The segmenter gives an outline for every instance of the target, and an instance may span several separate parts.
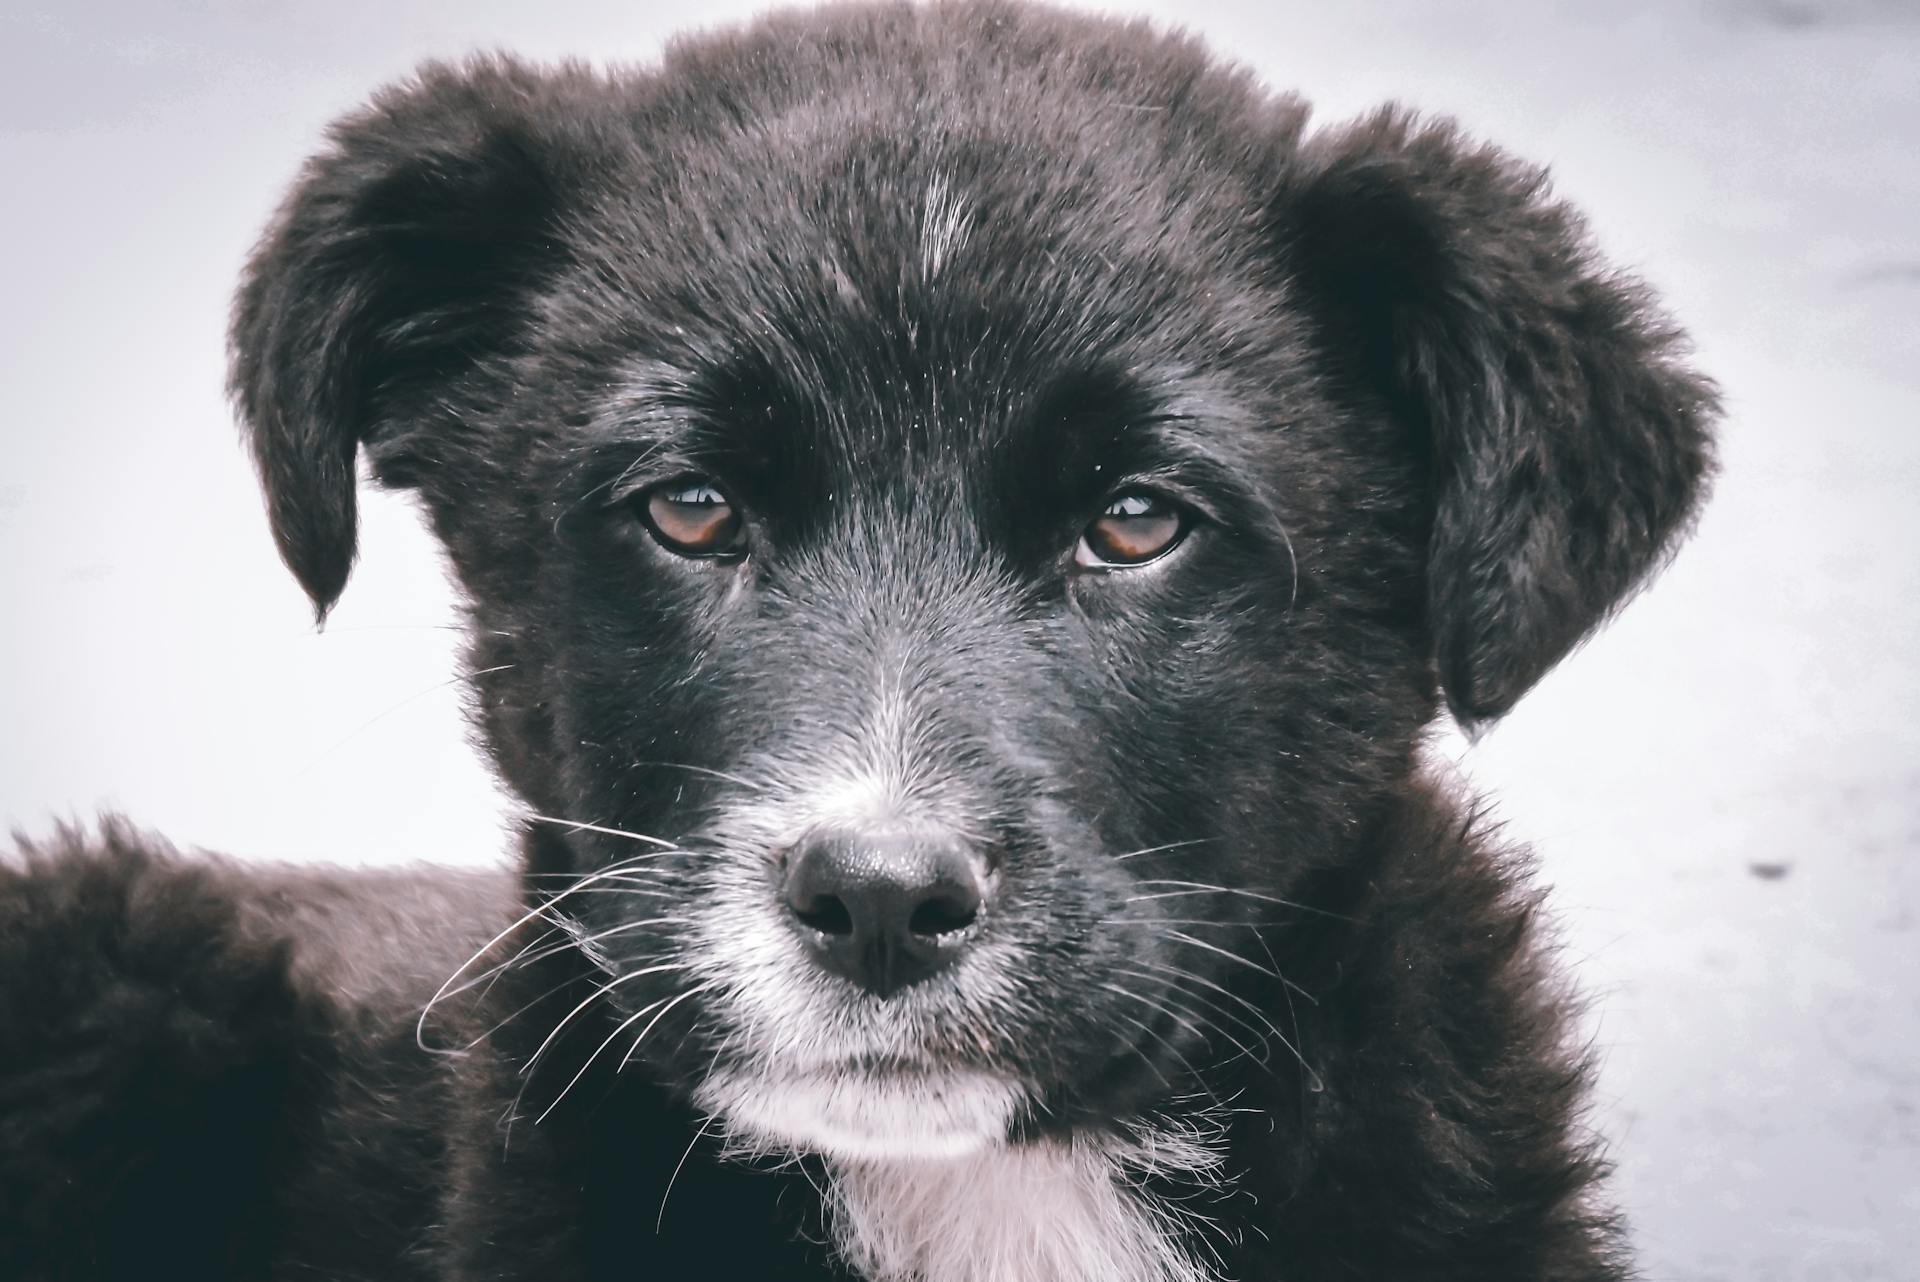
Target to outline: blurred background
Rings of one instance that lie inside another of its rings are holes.
[[[1696,536],[1660,583],[1474,746],[1440,727],[1432,747],[1492,794],[1511,834],[1536,843],[1604,1065],[1596,1122],[1612,1139],[1648,1278],[1680,1282],[1914,1278],[1920,1269],[1920,644],[1920,0],[1536,0],[1532,2],[1155,0],[1121,9],[1187,25],[1336,121],[1391,97],[1449,115],[1553,170],[1559,192],[1587,210],[1607,255],[1657,284],[1728,395],[1723,476]],[[360,568],[324,634],[276,559],[222,390],[225,309],[241,258],[327,121],[421,59],[485,48],[645,63],[676,28],[748,15],[758,4],[337,0],[325,4],[10,2],[0,17],[0,822],[31,833],[112,807],[184,843],[277,860],[497,862],[508,808],[470,746],[461,715],[454,604],[435,551],[404,498],[366,496]]]

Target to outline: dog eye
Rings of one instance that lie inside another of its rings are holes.
[[[1190,524],[1186,511],[1168,500],[1149,493],[1133,492],[1117,496],[1099,517],[1086,528],[1075,550],[1075,564],[1095,568],[1129,567],[1148,563],[1170,551],[1182,538]]]
[[[646,493],[643,511],[645,523],[657,542],[671,551],[687,557],[723,556],[740,551],[745,544],[745,527],[739,513],[725,494],[709,481],[696,478],[669,482]]]

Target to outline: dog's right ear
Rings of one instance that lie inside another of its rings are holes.
[[[1687,366],[1685,341],[1640,286],[1603,265],[1574,211],[1552,198],[1543,172],[1464,139],[1455,127],[1391,109],[1317,137],[1303,148],[1276,205],[1300,299],[1319,322],[1327,359],[1348,387],[1361,389],[1401,422],[1426,465],[1432,506],[1427,543],[1427,626],[1436,675],[1459,722],[1470,728],[1498,717],[1655,571],[1686,528],[1710,476],[1717,391]]]
[[[230,388],[258,464],[277,547],[323,619],[349,577],[356,541],[355,452],[366,443],[383,483],[406,486],[420,461],[417,448],[437,392],[512,344],[533,290],[559,254],[552,231],[585,128],[561,129],[580,109],[555,103],[590,81],[585,71],[538,73],[505,60],[480,60],[459,68],[432,64],[331,128],[329,148],[311,160],[251,258],[238,295],[230,335]]]

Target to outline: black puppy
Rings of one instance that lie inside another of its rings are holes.
[[[1657,566],[1696,505],[1714,400],[1641,288],[1606,271],[1539,171],[1398,111],[1308,136],[1304,106],[1146,26],[987,4],[828,8],[678,45],[659,68],[614,76],[493,61],[430,67],[336,127],[252,260],[235,313],[233,381],[285,557],[324,615],[354,557],[356,454],[384,484],[417,489],[469,600],[475,716],[505,781],[528,806],[522,878],[265,871],[175,855],[118,827],[33,848],[0,870],[0,1273],[9,1278],[866,1279],[870,1282],[1619,1279],[1627,1269],[1579,1115],[1584,1066],[1532,937],[1524,865],[1417,772],[1416,744],[1444,700],[1469,725],[1497,717]]]

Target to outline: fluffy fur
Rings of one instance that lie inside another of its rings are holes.
[[[862,1277],[940,1282],[1012,1282],[1039,1277],[1067,1282],[1205,1282],[1215,1276],[1211,1259],[1195,1258],[1199,1227],[1178,1203],[1145,1194],[1142,1184],[1149,1175],[1204,1177],[1221,1159],[1205,1146],[1160,1138],[1151,1144],[1074,1141],[996,1148],[968,1158],[928,1161],[835,1163],[831,1169],[830,1223],[841,1255]]]
[[[378,1279],[862,1278],[867,1282],[1620,1279],[1628,1266],[1580,1113],[1585,1068],[1544,956],[1525,865],[1415,765],[1422,730],[1446,708],[1469,726],[1497,717],[1657,568],[1695,509],[1708,468],[1713,397],[1643,288],[1607,269],[1538,170],[1399,109],[1310,134],[1305,111],[1179,35],[1042,9],[972,3],[795,12],[676,45],[660,66],[611,75],[495,59],[427,67],[336,126],[255,252],[234,311],[232,381],[282,553],[324,617],[355,557],[355,464],[418,494],[468,599],[475,722],[505,782],[528,806],[519,877],[266,871],[172,851],[119,825],[30,844],[0,868],[0,1276]],[[979,911],[943,933],[944,969],[883,997],[816,963],[826,932],[782,897],[799,852],[823,841],[938,847],[978,875]],[[709,556],[674,550],[653,505],[690,485],[721,498],[739,536]],[[1121,501],[1150,501],[1176,532],[1157,559],[1104,565],[1087,540]]]

